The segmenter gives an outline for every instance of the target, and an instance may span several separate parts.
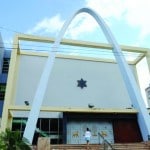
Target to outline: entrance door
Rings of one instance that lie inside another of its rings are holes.
[[[142,141],[142,137],[140,131],[140,129],[139,129],[137,121],[134,119],[125,119],[127,120],[117,119],[119,120],[115,120],[114,123],[114,135],[115,143],[123,143],[132,142],[130,143],[136,142],[140,142]]]
[[[101,133],[105,138],[105,139],[109,141],[107,142],[114,143],[113,132],[112,124],[111,122],[103,121],[104,122],[100,121],[70,121],[67,125],[67,144],[85,144],[86,142],[84,138],[84,134],[86,130],[87,126],[91,131],[91,133],[92,135],[90,143],[94,144],[98,144],[103,142],[103,140],[99,135],[98,133]]]

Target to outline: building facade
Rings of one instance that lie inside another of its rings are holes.
[[[87,127],[89,127],[92,133],[92,138],[91,143],[95,144],[103,142],[99,134],[105,137],[110,143],[137,142],[143,141],[137,120],[137,109],[132,104],[117,64],[116,61],[108,59],[82,56],[58,54],[56,58],[52,72],[48,82],[48,86],[45,92],[44,99],[37,123],[33,141],[34,145],[36,143],[39,136],[50,137],[51,143],[55,143],[81,144],[85,143],[84,137],[84,133]],[[52,43],[54,39],[39,37],[21,35],[17,35],[14,39],[13,49],[11,55],[11,61],[10,58],[10,51],[8,52],[3,50],[2,64],[4,64],[1,70],[2,74],[7,74],[9,63],[10,62],[7,85],[1,125],[1,130],[10,127],[13,131],[18,130],[23,134],[27,120],[33,101],[36,90],[45,64],[48,57],[48,52],[21,49],[20,41],[35,41],[39,42]],[[133,62],[127,61],[135,78],[138,83],[138,78],[136,70],[136,65],[147,53],[147,49],[128,47],[124,46],[122,50],[140,54]],[[66,40],[64,39],[61,44],[69,46],[72,45],[86,48],[90,47],[100,49],[106,49],[110,52],[111,46],[107,44],[88,43],[80,41]],[[7,76],[4,80],[1,76],[1,84],[6,85]],[[3,86],[0,91],[5,93],[4,87]]]
[[[2,39],[1,34],[0,35],[0,119],[2,116],[3,106],[4,102],[5,94],[7,79],[9,67],[11,52],[10,50],[5,50]]]

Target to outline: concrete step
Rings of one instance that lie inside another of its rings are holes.
[[[150,142],[142,142],[140,143],[118,143],[112,144],[113,149],[116,150],[150,150]],[[76,145],[72,144],[61,144],[59,145],[50,145],[50,150],[87,150],[87,146],[85,144],[81,144],[77,145],[76,143]],[[90,144],[88,147],[89,150],[104,150],[104,145],[102,144],[98,145],[94,144]],[[110,148],[108,149],[110,150]]]

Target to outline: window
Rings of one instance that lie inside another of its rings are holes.
[[[62,136],[62,128],[63,130],[62,123],[63,123],[61,118],[39,118],[37,124],[36,128],[40,129],[38,130],[36,130],[34,136],[32,145],[33,144],[37,144],[38,137],[41,136],[45,136],[44,134],[47,134],[45,135],[49,137],[50,137],[51,141],[51,144],[62,144],[63,141]],[[12,131],[20,131],[20,133],[22,136],[25,128],[25,127],[27,119],[28,118],[13,118],[12,129]],[[45,133],[43,134],[41,133]]]
[[[58,127],[58,119],[51,119],[50,122],[50,131],[53,133],[58,132],[59,128]]]
[[[4,84],[0,84],[0,100],[4,100],[5,94],[6,85]]]
[[[40,129],[43,131],[49,132],[49,119],[43,119],[45,118],[41,119],[41,125]]]
[[[2,73],[8,73],[9,66],[10,58],[4,58],[3,60],[3,64]]]

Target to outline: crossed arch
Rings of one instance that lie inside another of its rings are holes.
[[[122,56],[122,51],[119,46],[115,39],[110,30],[101,17],[95,12],[92,9],[88,8],[81,8],[71,16],[71,18],[66,21],[58,35],[58,36],[55,41],[45,66],[38,86],[34,97],[32,106],[28,119],[24,133],[23,138],[27,140],[30,144],[32,141],[37,121],[44,96],[46,89],[48,81],[54,62],[57,50],[58,49],[63,36],[65,33],[68,27],[74,18],[79,14],[83,12],[85,12],[91,15],[97,22],[102,29],[102,30],[108,41],[112,46],[113,48],[113,52],[117,62],[126,86],[128,93],[133,105],[138,111],[138,121],[144,141],[147,141],[150,134],[150,118],[147,110],[145,106],[144,102],[137,85],[133,75],[123,55]],[[120,55],[117,54],[119,53]]]

